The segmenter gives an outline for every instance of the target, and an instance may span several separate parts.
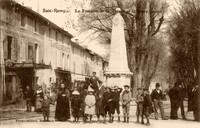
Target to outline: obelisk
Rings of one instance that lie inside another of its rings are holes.
[[[111,44],[111,48],[109,62],[108,68],[105,72],[107,82],[107,86],[114,86],[116,85],[122,88],[123,88],[124,85],[129,85],[130,87],[130,79],[132,74],[129,69],[128,67],[127,54],[125,38],[124,27],[124,20],[120,13],[121,10],[118,8],[116,9],[117,13],[113,18],[112,23]]]

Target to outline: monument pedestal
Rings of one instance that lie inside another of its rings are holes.
[[[109,86],[113,86],[117,85],[118,87],[123,88],[124,85],[129,85],[130,87],[130,84],[131,74],[124,74],[114,73],[116,74],[112,73],[114,74],[106,74],[107,84]]]

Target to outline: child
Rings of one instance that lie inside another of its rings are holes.
[[[44,118],[44,122],[47,121],[49,121],[50,109],[50,104],[55,104],[51,102],[47,95],[46,96],[45,94],[44,99],[42,102],[42,109]]]
[[[131,97],[131,92],[129,90],[130,86],[129,88],[129,85],[124,85],[124,90],[121,96],[121,100],[123,111],[124,119],[124,123],[129,123],[129,119],[130,105],[131,100],[132,102]]]
[[[95,113],[95,105],[96,101],[95,100],[95,96],[93,95],[94,91],[91,87],[89,87],[88,92],[88,93],[85,98],[85,112],[86,116],[89,115],[90,117],[90,123],[92,119],[92,115],[96,114]]]
[[[150,114],[153,113],[153,109],[152,104],[151,97],[150,97],[148,89],[144,89],[144,95],[143,93],[144,97],[144,99],[143,103],[144,101],[143,106],[143,113],[147,120],[147,121],[146,125],[149,126],[150,125],[149,118]]]
[[[109,87],[105,87],[105,93],[103,93],[102,100],[102,107],[103,111],[102,109],[104,121],[102,122],[105,123],[106,123],[106,116],[108,112],[109,114],[109,108],[108,101],[110,98],[110,88]]]
[[[79,121],[79,117],[81,106],[81,102],[80,93],[77,91],[73,91],[72,96],[71,104],[72,110],[72,114],[74,118],[74,122],[78,122]]]
[[[118,87],[116,84],[114,87],[115,92],[114,95],[114,100],[115,110],[117,111],[118,117],[118,123],[120,120],[120,102],[119,104],[120,100],[120,95],[123,89]]]
[[[137,119],[137,123],[139,123],[139,118],[141,115],[141,120],[142,118],[141,123],[144,124],[143,117],[143,93],[141,88],[136,89],[138,90],[138,93],[136,98],[137,108],[136,113]]]

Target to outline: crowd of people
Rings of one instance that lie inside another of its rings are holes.
[[[137,105],[136,112],[136,122],[143,124],[150,125],[149,117],[153,112],[157,121],[158,119],[158,111],[160,111],[162,120],[166,120],[168,119],[165,115],[163,104],[164,94],[160,88],[160,84],[156,82],[155,89],[150,93],[148,89],[137,88],[137,94],[136,99],[132,99],[130,88],[128,85],[124,85],[124,90],[116,85],[109,87],[102,85],[102,82],[96,77],[96,73],[94,72],[92,77],[87,81],[85,83],[81,88],[77,87],[73,88],[73,90],[68,87],[63,83],[60,84],[54,93],[55,95],[51,96],[47,93],[43,93],[41,85],[36,92],[35,111],[43,113],[44,121],[49,121],[50,109],[50,104],[56,105],[55,114],[55,121],[66,121],[70,119],[72,114],[75,122],[79,122],[79,119],[81,116],[84,122],[90,122],[93,120],[93,116],[96,115],[98,123],[99,122],[107,123],[107,117],[109,123],[115,122],[114,115],[117,114],[117,121],[121,122],[120,115],[120,106],[123,111],[123,122],[129,123],[130,111],[131,101],[135,101]],[[181,110],[182,118],[186,119],[183,102],[183,96],[180,83],[176,82],[173,88],[169,89],[169,95],[171,103],[171,108],[170,119],[178,119],[177,112],[180,106]],[[27,111],[31,111],[31,107],[33,91],[27,86],[24,96],[26,100],[27,106]],[[197,119],[197,108],[195,102],[195,96],[198,89],[200,89],[196,86],[192,91],[194,95],[193,99],[194,107],[194,115],[196,121]],[[143,120],[146,119],[146,122]]]

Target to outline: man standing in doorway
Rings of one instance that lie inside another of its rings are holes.
[[[162,120],[167,120],[166,116],[165,115],[163,105],[163,100],[162,102],[163,98],[163,94],[161,90],[160,89],[160,84],[158,83],[156,83],[156,89],[153,90],[151,94],[152,100],[154,104],[155,114],[155,119],[158,120],[158,109],[160,109],[160,113],[161,113]]]
[[[31,112],[32,102],[33,97],[33,93],[32,89],[28,86],[26,86],[26,88],[25,95],[24,95],[26,100],[27,108],[27,112]]]

